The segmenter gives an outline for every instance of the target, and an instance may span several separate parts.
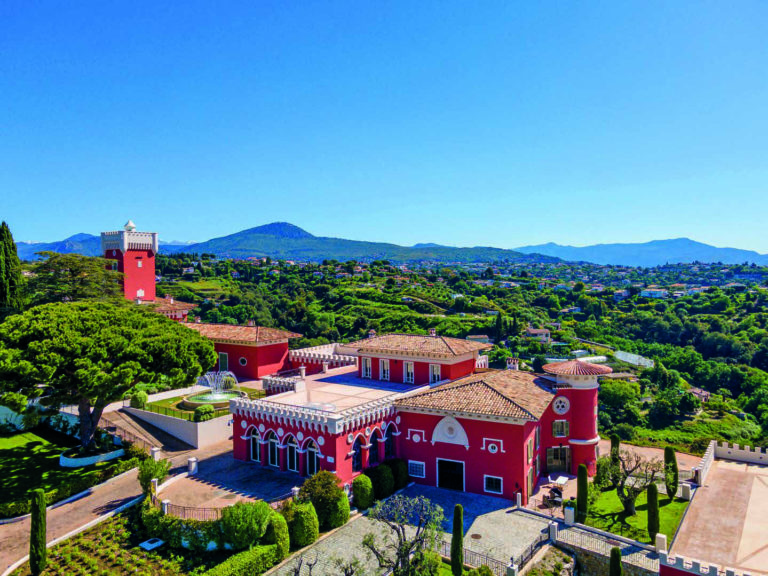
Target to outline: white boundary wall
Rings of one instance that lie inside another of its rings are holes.
[[[196,448],[202,448],[232,438],[232,428],[229,424],[232,418],[230,414],[203,422],[194,422],[134,408],[127,407],[123,409],[128,413],[158,428]]]
[[[709,444],[707,449],[698,466],[694,467],[692,470],[693,478],[696,483],[701,486],[705,483],[708,473],[715,458],[715,449],[717,442],[713,440]]]
[[[730,445],[725,441],[715,445],[714,451],[714,455],[716,459],[731,460],[741,462],[759,464],[768,464],[768,453],[762,448],[745,446],[741,447],[737,444]]]

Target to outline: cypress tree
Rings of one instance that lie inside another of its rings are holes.
[[[17,249],[10,230],[5,221],[0,224],[0,310],[6,309],[17,309],[21,307],[22,299],[21,295],[22,285],[21,264],[17,253]]]
[[[610,565],[609,576],[623,576],[622,559],[621,549],[617,547],[613,547],[611,550],[610,559]]]
[[[29,558],[30,570],[33,576],[37,576],[45,569],[47,562],[46,535],[46,512],[45,493],[43,489],[36,489],[31,492],[30,510],[31,514],[30,549]]]
[[[463,546],[463,508],[460,504],[456,504],[454,509],[453,520],[453,528],[451,542],[451,569],[453,576],[462,576],[464,569]]]
[[[660,525],[659,511],[658,494],[658,489],[655,483],[652,483],[648,488],[647,493],[648,515],[648,524],[647,529],[651,540],[651,544],[654,544],[656,535],[659,531]]]
[[[583,524],[586,520],[588,513],[588,472],[585,464],[581,464],[578,466],[577,479],[577,522],[582,523]]]
[[[666,446],[664,452],[665,474],[665,484],[667,495],[670,500],[673,500],[677,492],[679,481],[679,471],[675,451],[671,446]]]

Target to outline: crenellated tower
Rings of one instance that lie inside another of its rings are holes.
[[[158,234],[153,232],[137,232],[135,224],[129,220],[121,231],[101,232],[101,246],[104,257],[114,261],[113,268],[124,274],[124,294],[127,299],[142,301],[154,301],[156,297],[155,286],[155,258],[159,247]]]

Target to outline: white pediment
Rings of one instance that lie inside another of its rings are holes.
[[[461,445],[467,448],[469,447],[467,434],[461,424],[454,418],[450,416],[446,416],[437,424],[433,432],[432,439],[432,444],[439,442]]]

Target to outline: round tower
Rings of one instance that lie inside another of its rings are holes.
[[[591,476],[595,473],[597,453],[596,449],[599,439],[597,426],[599,377],[612,372],[610,367],[574,360],[543,365],[543,370],[555,377],[557,393],[552,402],[552,408],[558,418],[566,419],[569,424],[568,439],[571,455],[571,473],[575,473],[579,464],[586,464]]]

